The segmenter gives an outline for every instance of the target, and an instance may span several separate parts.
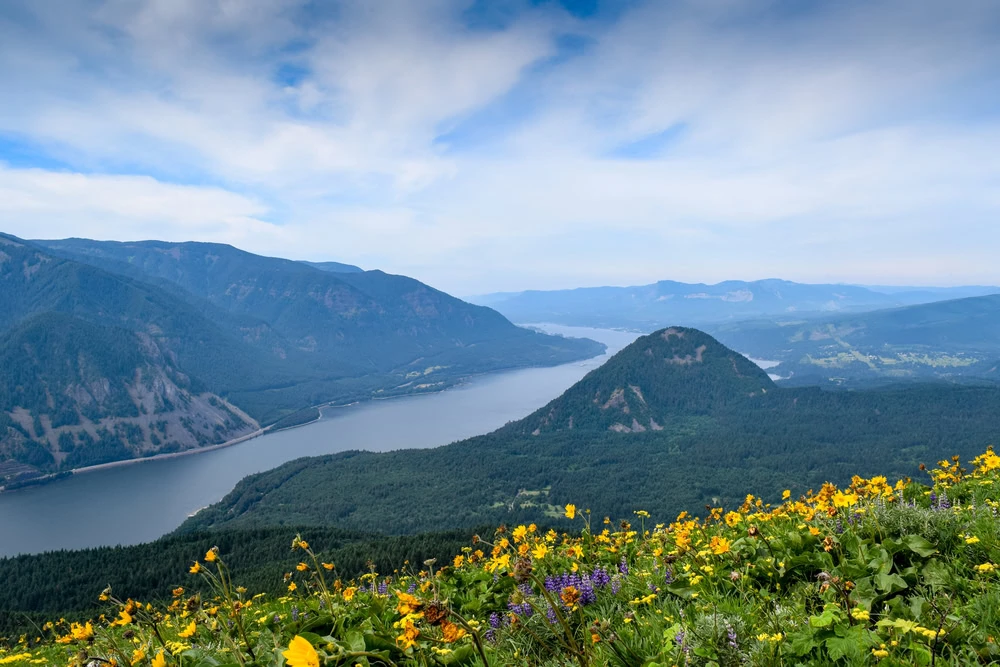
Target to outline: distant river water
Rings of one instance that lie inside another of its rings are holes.
[[[192,512],[220,500],[243,477],[275,467],[292,459],[351,450],[381,451],[434,447],[495,430],[506,423],[524,417],[557,396],[639,335],[632,333],[591,328],[538,325],[548,332],[597,340],[608,345],[608,353],[592,359],[549,368],[531,368],[477,376],[458,386],[439,393],[360,403],[348,407],[323,409],[322,419],[310,425],[262,436],[233,446],[184,457],[151,461],[78,474],[50,484],[0,495],[0,557],[45,551],[148,542],[176,529]]]

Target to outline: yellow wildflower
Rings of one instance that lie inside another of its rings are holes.
[[[546,544],[542,543],[536,546],[532,551],[532,554],[535,559],[538,560],[544,559],[548,552],[548,548]]]
[[[178,635],[179,637],[184,638],[190,638],[196,634],[196,623],[192,620],[188,626],[182,631]]]
[[[282,654],[286,660],[287,667],[319,667],[320,663],[318,654],[309,641],[297,634],[290,642],[288,650],[284,651]]]
[[[565,507],[565,514],[566,518],[570,519],[574,519],[576,514],[576,506],[573,504],[567,504]]]
[[[157,653],[157,654],[152,661],[152,667],[166,667],[166,660],[162,650]]]
[[[204,558],[208,562],[215,562],[218,557],[218,547],[214,547],[207,551]]]
[[[466,635],[466,631],[457,625],[448,621],[444,621],[441,625],[443,640],[447,643],[454,643]]]
[[[201,570],[201,566],[199,562],[197,561],[196,560],[189,570],[190,574],[198,574]]]

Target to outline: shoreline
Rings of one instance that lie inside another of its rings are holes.
[[[450,382],[446,382],[446,386],[432,390],[383,396],[372,396],[338,404],[332,401],[306,407],[302,410],[313,408],[319,412],[318,418],[302,423],[276,429],[271,425],[222,443],[180,451],[104,463],[51,473],[35,479],[32,484],[11,489],[0,486],[0,495],[11,493],[48,484],[70,476],[127,466],[194,455],[234,446],[258,437],[311,425],[323,419],[323,410],[329,408],[346,408],[371,402],[408,398],[424,395],[431,395],[445,392],[467,384],[475,378],[525,370],[533,368],[547,368],[564,365],[558,364],[552,366],[542,366],[522,365],[464,375]],[[605,351],[601,354],[565,363],[574,364],[589,361],[607,354],[607,345]]]

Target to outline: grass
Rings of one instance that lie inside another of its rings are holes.
[[[394,573],[372,572],[352,582],[338,578],[336,566],[299,535],[289,542],[302,561],[286,575],[287,593],[279,597],[258,596],[240,587],[218,549],[194,555],[189,576],[207,581],[214,593],[204,597],[176,589],[168,606],[118,599],[110,588],[102,594],[107,613],[83,625],[54,619],[32,635],[9,639],[0,651],[0,665],[126,665],[194,667],[266,665],[314,667],[321,665],[757,665],[982,665],[1000,660],[1000,520],[1000,458],[990,449],[965,469],[956,457],[931,470],[928,486],[904,479],[891,486],[884,477],[857,478],[844,490],[830,484],[772,507],[749,495],[739,508],[707,507],[703,519],[682,515],[662,524],[642,510],[616,522],[567,505],[563,514],[580,524],[580,530],[561,534],[532,526],[498,527],[493,535],[477,538],[450,562],[401,563]]]

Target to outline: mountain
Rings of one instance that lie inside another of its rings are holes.
[[[470,301],[494,308],[515,322],[548,322],[569,325],[635,329],[648,331],[672,323],[681,323],[689,326],[778,315],[870,310],[1000,292],[998,287],[921,288],[882,288],[835,284],[804,284],[774,279],[751,281],[727,281],[712,285],[663,281],[649,285],[629,287],[600,287],[565,290],[500,293],[470,297]]]
[[[797,384],[848,384],[923,379],[996,379],[996,362],[1000,357],[1000,295],[988,295],[857,314],[830,316],[809,320],[791,319],[739,322],[712,327],[711,331],[727,344],[758,358],[782,362],[770,371]]]
[[[318,269],[335,273],[356,273],[363,272],[363,269],[354,265],[346,264],[332,261],[320,262],[316,262],[302,261],[302,263]]]
[[[0,442],[0,484],[17,483],[46,472],[221,443],[247,435],[313,404],[442,389],[470,374],[520,366],[563,363],[601,353],[603,346],[592,341],[551,336],[516,327],[493,310],[467,304],[414,280],[377,271],[336,274],[291,261],[270,259],[213,244],[105,244],[81,240],[50,243],[51,248],[0,234]]]
[[[918,475],[918,466],[954,452],[965,458],[979,453],[1000,428],[1000,388],[935,384],[880,390],[841,392],[775,386],[757,366],[701,331],[674,327],[641,337],[543,408],[490,434],[434,449],[381,453],[353,452],[297,460],[243,480],[219,503],[194,515],[179,532],[285,525],[327,525],[394,534],[502,523],[559,524],[564,503],[590,509],[594,516],[627,516],[641,508],[661,517],[712,506],[736,507],[749,492],[776,499],[783,488],[798,495],[829,480],[841,484],[856,474]]]
[[[553,431],[579,429],[624,432],[660,431],[665,427],[660,423],[675,415],[708,414],[730,404],[743,403],[760,392],[765,393],[775,386],[767,374],[752,362],[722,345],[710,336],[695,329],[672,327],[641,339],[642,344],[634,343],[612,357],[596,372],[589,374],[548,405],[520,422],[521,432],[536,435]]]
[[[450,375],[529,365],[562,363],[598,354],[602,347],[590,341],[549,336],[513,326],[500,314],[488,308],[471,305],[410,278],[378,272],[332,273],[290,260],[262,257],[222,244],[146,242],[123,243],[70,239],[37,242],[75,260],[100,266],[110,260],[109,270],[118,271],[123,264],[149,278],[167,281],[231,315],[257,317],[289,342],[288,352],[305,355],[310,366],[344,375],[397,374],[404,384],[440,388],[447,382],[436,377],[446,370]]]
[[[73,467],[218,443],[256,431],[258,423],[217,393],[222,384],[252,382],[267,364],[252,366],[253,357],[234,339],[181,301],[151,287],[80,264],[60,259],[11,237],[0,236],[0,368],[0,467],[7,473]],[[183,370],[196,365],[205,371],[206,381],[191,376]]]

